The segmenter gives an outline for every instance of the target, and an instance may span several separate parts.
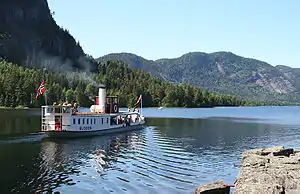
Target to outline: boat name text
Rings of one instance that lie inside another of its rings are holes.
[[[80,125],[79,130],[91,130],[93,128],[90,126],[81,126]]]

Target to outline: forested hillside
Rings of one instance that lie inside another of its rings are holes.
[[[36,90],[44,78],[45,82],[45,87],[48,104],[52,104],[54,102],[61,103],[66,101],[71,102],[76,102],[81,106],[87,107],[94,103],[93,101],[98,91],[98,86],[105,83],[108,95],[119,95],[121,106],[126,107],[129,105],[132,106],[141,93],[143,96],[143,105],[147,107],[160,106],[174,106],[178,107],[182,106],[189,107],[203,107],[224,106],[257,105],[257,103],[249,102],[227,95],[221,95],[207,92],[198,88],[186,84],[176,85],[154,78],[148,73],[135,69],[130,69],[122,62],[113,62],[109,61],[98,65],[98,69],[97,73],[90,74],[84,73],[56,73],[44,71],[37,69],[29,69],[16,65],[7,62],[2,60],[0,63],[0,106],[15,107],[19,105],[33,107],[38,107],[45,103],[44,96],[41,96],[35,101]]]

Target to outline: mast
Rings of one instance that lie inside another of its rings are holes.
[[[47,107],[47,98],[46,91],[44,92],[45,100],[45,104]]]

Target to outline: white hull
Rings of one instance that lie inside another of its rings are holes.
[[[138,125],[123,127],[114,128],[97,130],[89,131],[43,131],[51,138],[70,138],[83,137],[94,136],[98,136],[113,133],[119,133],[128,131],[141,129],[143,128],[143,124],[140,124]]]

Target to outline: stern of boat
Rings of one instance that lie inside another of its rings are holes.
[[[42,106],[42,113],[41,130],[42,132],[59,131],[65,131],[69,129],[70,125],[70,119],[72,107],[70,106]]]

